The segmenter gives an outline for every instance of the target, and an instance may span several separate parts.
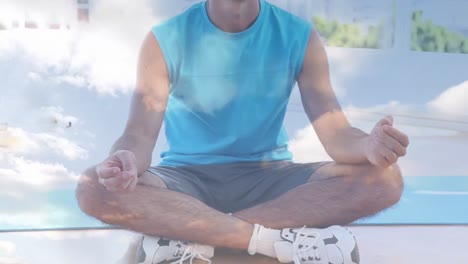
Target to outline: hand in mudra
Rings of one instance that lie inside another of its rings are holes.
[[[108,191],[115,192],[133,191],[138,181],[136,159],[134,153],[130,151],[126,150],[119,150],[110,156],[100,164],[96,168],[96,172],[99,177],[99,183],[106,187]]]
[[[407,135],[393,127],[393,119],[391,116],[387,116],[379,121],[372,130],[365,145],[365,150],[366,156],[370,163],[377,166],[386,168],[396,163],[400,157],[406,156],[407,148],[409,144],[409,139]]]

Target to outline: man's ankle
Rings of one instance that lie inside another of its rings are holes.
[[[275,242],[281,241],[281,230],[271,229],[267,228],[261,225],[256,224],[250,241],[248,250],[249,254],[253,255],[257,253],[274,258],[277,258],[276,253],[274,247]]]

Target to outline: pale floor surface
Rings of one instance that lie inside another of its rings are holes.
[[[355,235],[359,244],[361,259],[361,264],[468,264],[468,226],[430,226],[424,227],[420,226],[378,227],[352,227],[350,228]],[[265,258],[253,258],[245,254],[239,256],[225,251],[222,258],[213,259],[213,264],[222,263],[230,264],[239,263],[266,263],[279,263]]]
[[[132,257],[134,249],[130,243],[136,235],[126,231],[57,231],[51,232],[0,233],[0,264],[134,264],[126,260],[122,262],[116,261],[122,257],[127,258]],[[362,226],[350,228],[357,238],[360,248],[362,264],[468,264],[468,226],[395,226],[389,227]],[[213,260],[213,264],[256,263],[278,263],[267,258],[258,257],[254,258],[244,254],[235,253],[218,250],[218,254]]]

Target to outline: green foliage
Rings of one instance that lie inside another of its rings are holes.
[[[338,22],[337,20],[329,21],[324,17],[320,16],[313,17],[314,26],[321,36],[325,38],[328,46],[348,47],[371,48],[381,48],[379,41],[382,37],[384,28],[382,23],[378,27],[370,26],[367,29],[367,35],[362,31],[362,27],[357,24],[347,24]]]
[[[448,30],[446,27],[436,25],[430,20],[422,20],[423,11],[415,11],[412,15],[412,22],[411,49],[417,51],[443,52],[450,53],[468,53],[468,38],[458,32]]]

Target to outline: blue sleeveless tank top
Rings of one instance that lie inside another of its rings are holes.
[[[160,165],[175,166],[202,164],[286,160],[292,160],[292,155],[288,148],[288,138],[283,126],[286,109],[291,91],[301,70],[312,25],[308,22],[263,0],[260,0],[261,10],[255,22],[246,30],[238,33],[225,32],[216,27],[208,17],[205,1],[196,4],[183,13],[153,27],[152,31],[159,43],[167,65],[170,81],[170,93],[164,121],[167,141],[169,147],[167,151],[162,152]]]

